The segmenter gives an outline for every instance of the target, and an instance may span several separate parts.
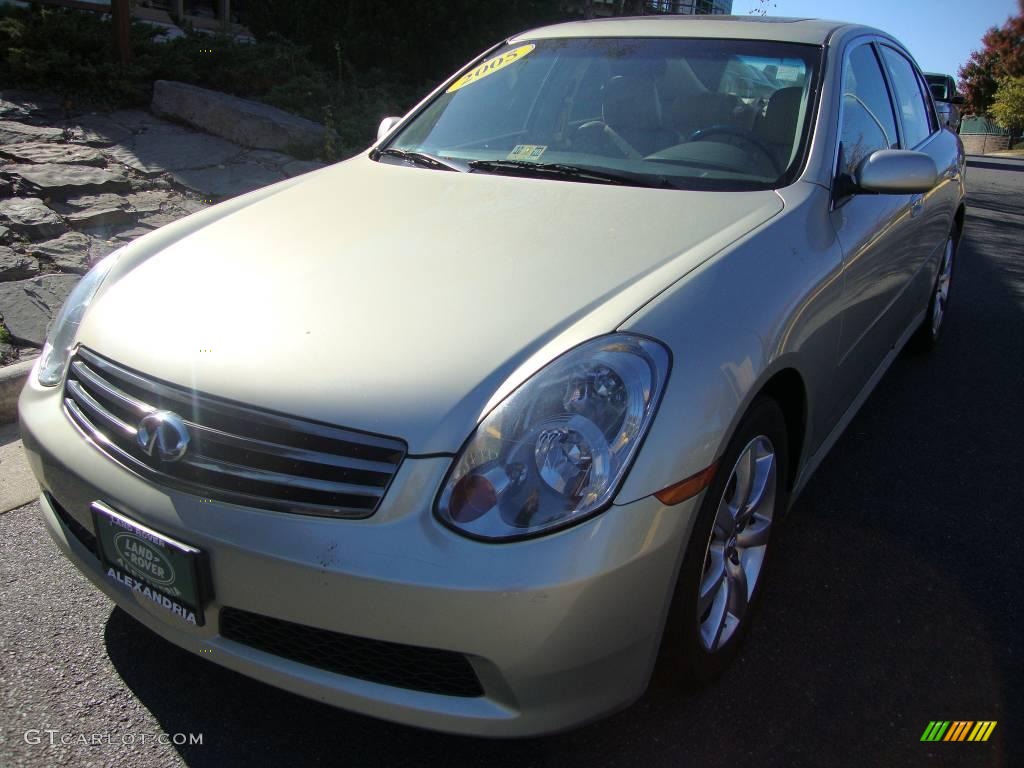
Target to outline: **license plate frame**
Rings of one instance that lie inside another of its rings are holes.
[[[113,509],[103,502],[97,501],[90,504],[100,559],[106,576],[187,623],[202,627],[205,623],[204,608],[211,598],[208,558],[202,550],[161,533]]]

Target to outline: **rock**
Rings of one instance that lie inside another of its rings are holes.
[[[63,110],[63,101],[56,97],[18,89],[6,89],[0,92],[0,100],[10,103],[26,114],[36,114],[49,115]]]
[[[163,205],[168,203],[176,197],[171,192],[154,190],[134,193],[127,196],[125,199],[129,206],[139,213],[155,213],[160,211]]]
[[[30,116],[30,111],[22,105],[5,99],[0,96],[0,118],[16,120]]]
[[[55,236],[65,231],[67,228],[61,218],[40,199],[36,198],[12,198],[0,201],[0,220],[12,229],[34,240]]]
[[[116,206],[127,208],[127,201],[123,195],[111,193],[101,193],[97,194],[88,194],[72,196],[61,202],[55,202],[51,205],[58,213],[65,214],[80,210],[101,206],[111,207]]]
[[[92,208],[85,209],[66,215],[67,222],[75,229],[105,227],[110,227],[133,222],[134,218],[133,214],[121,206],[97,206]]]
[[[166,133],[162,131],[152,131],[137,136],[130,146],[116,146],[106,151],[110,157],[143,173],[151,174],[177,170],[201,168],[225,162],[241,152],[238,146],[217,137],[196,133]]]
[[[6,226],[0,226],[0,242],[5,241],[10,231]]]
[[[116,191],[128,188],[128,179],[119,173],[86,166],[51,163],[32,165],[6,165],[0,171],[8,176],[16,176],[47,195],[60,197],[92,191]]]
[[[155,229],[175,221],[183,217],[184,213],[176,215],[172,213],[157,213],[139,219],[139,224]]]
[[[144,227],[136,227],[129,229],[120,231],[114,236],[119,240],[126,242],[131,242],[131,241],[148,234],[152,231],[150,228]]]
[[[87,147],[51,142],[25,142],[0,147],[0,156],[8,158],[16,162],[31,163],[67,163],[100,166],[104,164],[103,156],[95,149]]]
[[[152,26],[163,30],[153,38],[154,42],[162,43],[181,38],[186,37],[186,32],[180,28],[174,25],[152,23]]]
[[[87,115],[68,123],[66,127],[74,133],[73,141],[85,144],[94,147],[105,147],[126,142],[133,136],[133,131],[109,118],[97,115]]]
[[[172,208],[172,212],[176,212],[180,211],[183,215],[189,215],[205,209],[213,202],[209,200],[196,200],[189,198],[181,198],[174,202]]]
[[[246,152],[243,159],[247,161],[255,162],[278,169],[296,160],[293,156],[271,150],[254,150]]]
[[[9,120],[0,120],[0,145],[6,145],[25,142],[48,142],[63,141],[64,135],[60,128],[33,126]]]
[[[309,161],[295,160],[283,166],[282,170],[285,175],[290,178],[326,167],[326,164],[316,161]]]
[[[39,264],[37,260],[6,247],[0,245],[0,282],[23,280],[39,274]]]
[[[159,125],[165,125],[166,121],[161,120],[148,112],[140,110],[128,109],[111,112],[107,116],[110,120],[134,133],[142,131],[152,126]]]
[[[223,198],[230,197],[259,188],[283,179],[283,174],[254,163],[234,163],[223,167],[173,172],[173,176],[178,183],[202,194],[215,198]]]
[[[25,280],[0,284],[0,311],[3,315],[3,322],[15,342],[41,347],[45,340],[48,325],[81,276],[55,274],[40,276]]]
[[[94,264],[116,248],[116,246],[78,232],[69,232],[62,236],[44,243],[29,246],[25,249],[29,255],[51,263],[62,271],[84,273]]]
[[[325,126],[264,104],[178,82],[160,80],[156,82],[151,107],[154,113],[175,118],[213,134],[250,148],[293,152],[316,153],[322,148],[326,134]]]
[[[85,195],[69,198],[65,203],[53,203],[54,209],[63,215],[71,226],[78,229],[90,227],[108,227],[133,222],[135,217],[129,209],[127,200],[122,196],[110,193],[94,195]]]

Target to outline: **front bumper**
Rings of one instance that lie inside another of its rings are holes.
[[[488,544],[458,536],[435,521],[430,507],[450,462],[448,458],[406,459],[376,514],[365,520],[336,520],[262,511],[204,499],[149,483],[113,462],[86,440],[63,412],[61,389],[40,387],[32,375],[19,402],[24,446],[42,489],[43,516],[50,533],[64,554],[119,606],[162,637],[219,664],[275,686],[343,708],[415,726],[481,736],[527,736],[567,729],[624,707],[643,693],[653,667],[677,569],[701,497],[668,508],[652,497],[611,509],[580,525],[549,536],[516,543]],[[218,618],[224,606],[356,637],[461,653],[468,658],[484,692],[479,696],[451,696],[372,682],[310,666],[222,637]],[[152,528],[204,550],[210,561],[213,599],[206,609],[207,625],[194,627],[105,575],[98,560],[58,516],[47,494],[76,522],[91,532],[90,504],[98,499]]]

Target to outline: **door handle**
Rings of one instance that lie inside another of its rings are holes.
[[[911,218],[915,218],[923,212],[924,204],[924,195],[917,195],[912,199],[911,208]]]

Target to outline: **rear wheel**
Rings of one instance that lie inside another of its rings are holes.
[[[749,626],[764,578],[773,531],[788,502],[787,479],[788,464],[786,427],[782,411],[773,399],[757,399],[742,421],[720,461],[716,479],[706,493],[683,560],[663,643],[663,653],[690,681],[703,682],[715,678],[734,657]]]

